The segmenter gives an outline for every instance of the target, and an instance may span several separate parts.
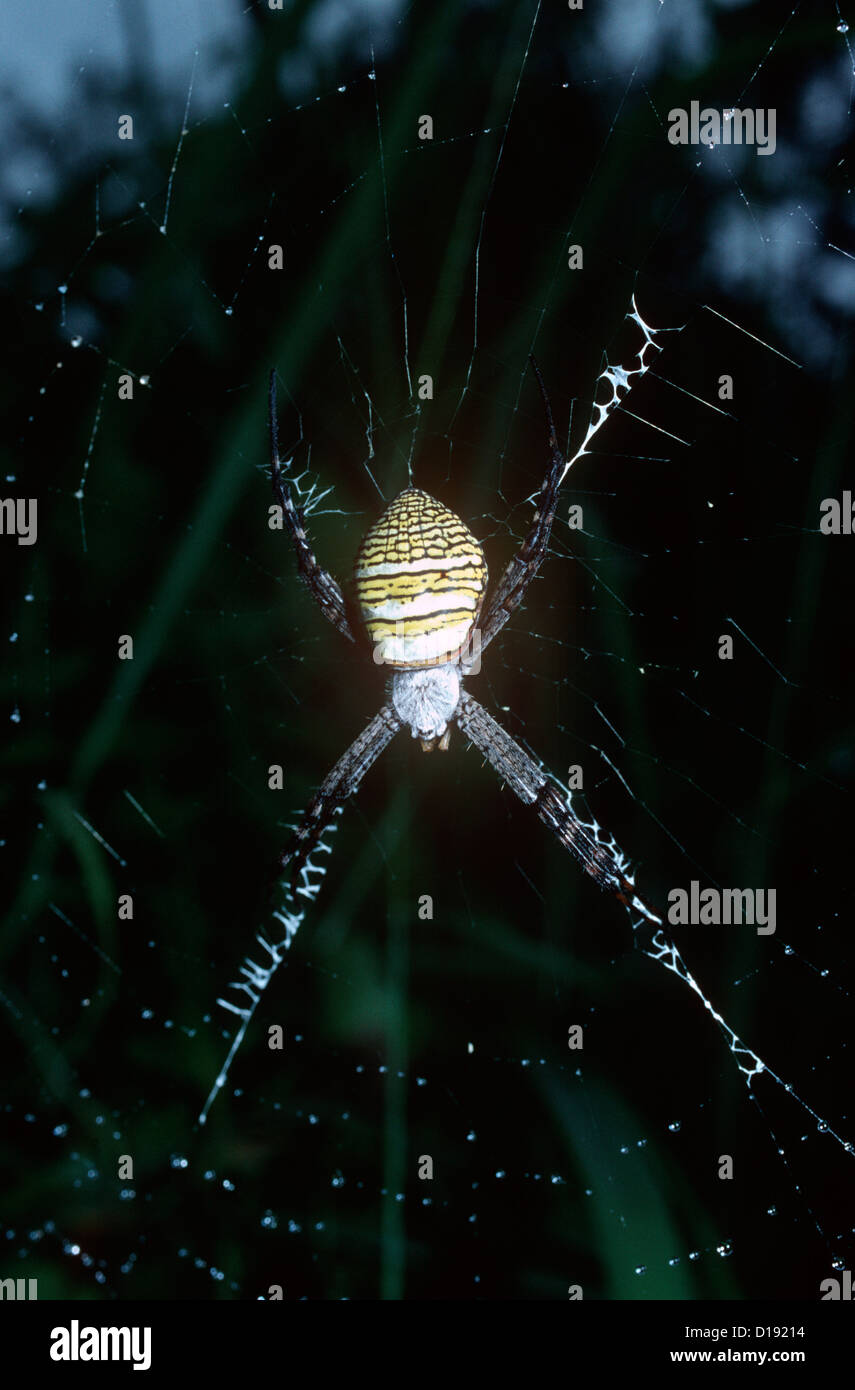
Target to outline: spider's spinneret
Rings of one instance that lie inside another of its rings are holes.
[[[486,586],[487,568],[481,545],[458,516],[422,490],[409,488],[394,499],[378,522],[366,534],[356,559],[355,578],[357,595],[369,637],[376,646],[375,660],[398,669],[416,669],[453,662],[464,648],[477,619]]]

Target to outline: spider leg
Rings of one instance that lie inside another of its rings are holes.
[[[384,705],[364,730],[354,741],[328,774],[310,803],[279,861],[280,868],[293,885],[304,868],[337,810],[349,796],[355,792],[362,778],[403,725],[391,705]]]
[[[559,446],[547,393],[533,355],[530,360],[541,393],[547,421],[550,464],[537,498],[534,517],[528,533],[520,549],[511,560],[488,600],[480,626],[482,650],[489,644],[522,601],[545,556],[555,515],[559,488],[566,461]]]
[[[302,509],[294,503],[288,483],[282,471],[279,455],[275,371],[271,371],[269,390],[269,416],[272,480],[274,495],[282,509],[284,519],[295,548],[298,570],[326,618],[350,641],[355,639],[347,614],[342,590],[336,579],[319,565],[307,537]]]
[[[564,800],[556,786],[525,751],[477,701],[463,692],[454,718],[460,728],[491,764],[499,775],[525,804],[533,806],[541,820],[574,856],[599,887],[611,893],[630,909],[639,912],[651,922],[662,925],[662,918],[650,909],[637,892],[628,863],[613,840],[603,841],[598,838],[596,825],[587,825]]]

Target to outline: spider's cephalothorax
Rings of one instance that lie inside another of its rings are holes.
[[[394,499],[377,523],[367,533],[358,552],[354,571],[357,597],[377,662],[394,668],[391,695],[395,711],[428,752],[440,738],[440,749],[448,746],[448,725],[457,708],[460,692],[461,656],[471,636],[481,605],[487,581],[487,568],[482,548],[462,519],[422,490],[408,488]]]

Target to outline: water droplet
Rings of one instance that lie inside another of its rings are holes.
[[[848,32],[849,26],[845,21],[840,21],[836,27],[839,33],[844,34]]]
[[[835,1270],[842,1270],[845,1266],[845,1260],[840,1256],[834,1256],[831,1262],[832,1266]]]
[[[272,1229],[277,1229],[278,1225],[278,1220],[272,1211],[268,1209],[262,1217],[261,1224],[263,1228]]]
[[[77,348],[81,346],[83,341],[82,337],[80,335],[76,335],[70,339],[70,344],[72,348]]]
[[[731,1255],[733,1247],[731,1242],[727,1241],[717,1246],[717,1252],[721,1257],[725,1258]]]
[[[635,1268],[634,1273],[638,1276],[644,1275],[646,1272],[646,1266],[640,1265]]]
[[[668,1128],[670,1132],[679,1132],[681,1128],[681,1122],[677,1121],[669,1123]]]

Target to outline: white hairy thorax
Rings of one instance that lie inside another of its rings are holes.
[[[457,663],[450,663],[441,666],[395,671],[392,680],[392,703],[400,719],[411,728],[412,737],[425,741],[441,737],[456,709],[460,698],[460,682]]]

